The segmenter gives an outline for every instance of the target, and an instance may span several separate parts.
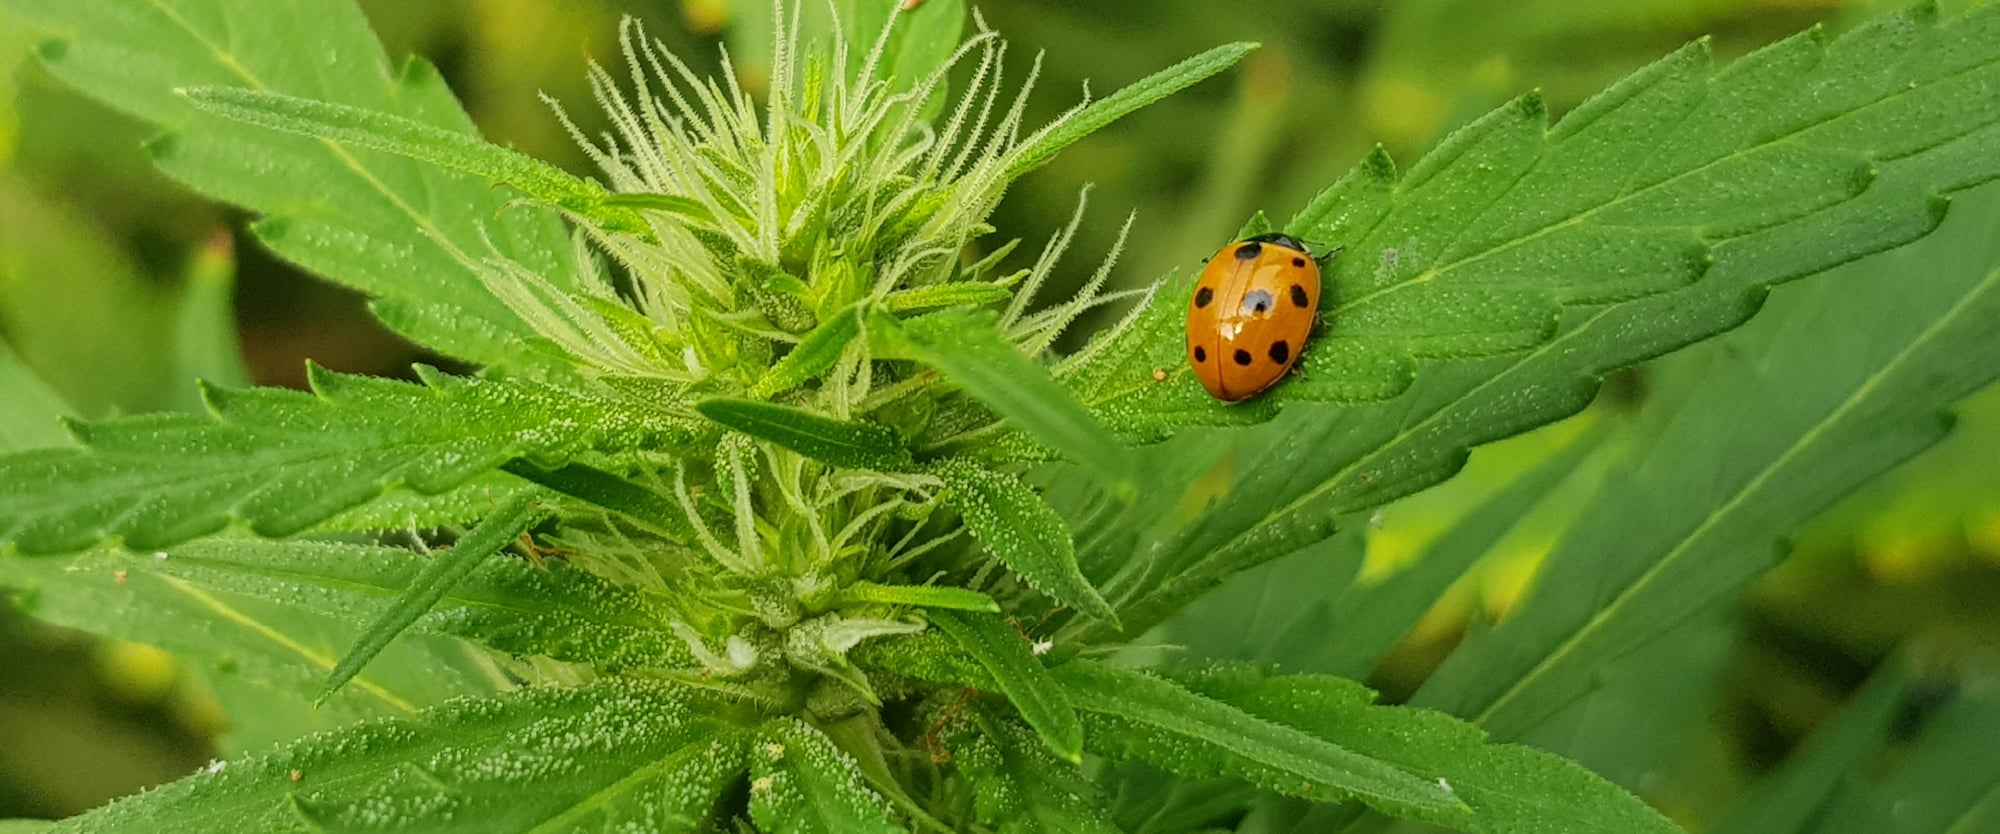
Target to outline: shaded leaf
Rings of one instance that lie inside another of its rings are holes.
[[[617,514],[670,540],[685,543],[694,542],[695,534],[681,508],[659,493],[607,472],[582,464],[568,464],[556,469],[546,469],[528,461],[519,460],[503,465],[505,470],[531,482]]]
[[[1083,746],[1082,727],[1075,712],[1025,637],[998,614],[962,614],[946,611],[933,611],[929,616],[931,623],[953,640],[988,672],[1027,723],[1058,756],[1072,763],[1079,762]]]
[[[1818,834],[1873,834],[1892,831],[1898,834],[1967,834],[1991,830],[2000,819],[2000,758],[1991,754],[1991,740],[2000,734],[2000,694],[1987,690],[1964,692],[1936,712],[1923,727],[1915,743],[1890,775],[1873,784],[1846,783],[1834,803],[1811,829]]]
[[[1149,674],[1079,659],[1052,670],[1075,707],[1086,714],[1086,748],[1111,758],[1140,760],[1172,772],[1190,776],[1233,775],[1277,792],[1324,801],[1354,799],[1394,814],[1439,820],[1465,815],[1467,808],[1451,791],[1374,757],[1273,722]]]
[[[811,458],[840,467],[889,471],[907,468],[911,463],[910,453],[895,430],[873,424],[833,419],[809,410],[760,401],[728,398],[710,398],[697,403],[695,407],[700,414],[724,426],[750,436],[771,442]]]
[[[1886,748],[1896,721],[1904,714],[1913,686],[1913,664],[1906,656],[1892,656],[1829,722],[1820,727],[1788,755],[1784,764],[1774,773],[1763,778],[1744,799],[1705,831],[1709,834],[1800,834],[1811,829],[1809,823],[1823,814],[1845,782],[1859,772],[1865,763]]]

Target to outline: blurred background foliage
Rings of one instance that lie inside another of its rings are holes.
[[[1193,0],[1016,0],[976,6],[1013,45],[1008,72],[1019,78],[1037,50],[1049,54],[1030,113],[1045,118],[1070,105],[1087,82],[1100,93],[1216,43],[1242,39],[1265,44],[1240,69],[1096,134],[1014,189],[995,219],[1000,235],[1037,245],[1068,216],[1084,183],[1095,185],[1070,274],[1080,282],[1129,210],[1139,217],[1115,280],[1134,286],[1200,263],[1257,209],[1283,218],[1380,142],[1405,166],[1448,130],[1530,88],[1541,88],[1556,113],[1683,42],[1707,34],[1724,60],[1818,22],[1837,28],[1892,4],[1830,0],[1519,0],[1262,0],[1244,5]],[[1634,656],[1544,744],[1582,759],[1699,829],[1716,820],[1880,670],[1922,693],[1992,676],[2000,629],[2000,389],[1965,402],[1953,437],[1842,502],[1803,531],[1784,564],[1732,604],[1702,614]],[[36,67],[28,34],[0,17],[0,388],[0,397],[57,397],[82,417],[199,405],[191,379],[300,385],[307,357],[338,369],[395,375],[428,358],[371,323],[357,297],[278,263],[245,234],[239,212],[188,195],[148,165],[141,127],[60,87]],[[1389,507],[1322,547],[1240,577],[1163,634],[1194,656],[1271,657],[1240,635],[1301,635],[1322,646],[1306,665],[1363,676],[1392,699],[1407,696],[1467,631],[1501,619],[1627,443],[1649,430],[1647,404],[1659,387],[1697,380],[1704,355],[1733,349],[1724,339],[1619,375],[1585,415],[1478,451],[1459,478]],[[92,641],[0,615],[0,817],[64,815],[189,771],[212,756],[228,721],[167,656],[143,647]],[[592,129],[583,61],[616,62],[616,22],[629,14],[705,69],[725,44],[750,88],[758,86],[771,12],[760,0],[361,0],[392,54],[422,53],[436,63],[490,138],[585,173],[589,167],[535,94],[561,98]],[[1383,587],[1443,549],[1439,538],[1482,507],[1507,512],[1501,535],[1471,552],[1440,600],[1376,662],[1358,662],[1335,625],[1313,620],[1310,599]],[[1208,478],[1226,484],[1233,456],[1223,454]],[[1238,641],[1205,645],[1203,631]]]

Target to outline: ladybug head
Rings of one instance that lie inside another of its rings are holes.
[[[1323,266],[1342,251],[1342,247],[1335,247],[1321,254],[1315,255],[1306,243],[1299,238],[1280,232],[1274,232],[1247,238],[1244,242],[1255,242],[1272,244],[1289,248],[1308,255]]]

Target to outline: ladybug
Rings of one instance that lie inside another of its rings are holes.
[[[1191,367],[1205,388],[1215,397],[1226,402],[1240,401],[1262,392],[1282,378],[1297,361],[1316,321],[1321,285],[1320,263],[1296,237],[1273,233],[1245,239],[1224,248],[1207,263],[1199,277],[1187,311],[1186,332]]]

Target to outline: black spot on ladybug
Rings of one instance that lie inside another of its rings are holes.
[[[1302,268],[1305,266],[1305,262],[1303,258],[1294,257],[1291,262],[1292,266],[1296,268]]]
[[[1252,315],[1262,315],[1268,312],[1274,305],[1274,299],[1269,291],[1258,289],[1245,294],[1241,307],[1241,313]]]
[[[1208,287],[1201,287],[1197,292],[1194,299],[1195,306],[1199,308],[1204,308],[1211,303],[1214,294],[1212,289]]]
[[[1269,357],[1274,363],[1282,365],[1286,363],[1290,357],[1290,349],[1288,343],[1282,339],[1273,343],[1270,347],[1268,353]]]
[[[1232,356],[1237,365],[1247,366],[1251,364],[1253,358],[1249,351],[1242,349],[1237,349]]]
[[[1200,346],[1193,347],[1193,356],[1196,362],[1205,362],[1207,359],[1207,355],[1205,349]]]
[[[1304,308],[1309,305],[1308,294],[1302,286],[1298,284],[1292,284],[1289,289],[1289,298],[1296,307]]]
[[[1239,260],[1250,260],[1260,256],[1262,249],[1262,244],[1255,242],[1250,242],[1242,245],[1235,251],[1235,258]]]

